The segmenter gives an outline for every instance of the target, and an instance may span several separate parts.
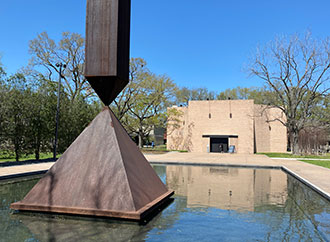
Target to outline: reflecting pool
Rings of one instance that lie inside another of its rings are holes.
[[[41,177],[31,177],[0,183],[0,241],[124,241],[330,241],[330,202],[325,199],[295,179],[280,170],[214,167],[200,166],[153,166],[162,180],[171,189],[175,190],[174,201],[158,215],[145,225],[140,225],[134,222],[65,216],[24,213],[12,213],[9,209],[9,205],[13,202],[21,200]]]

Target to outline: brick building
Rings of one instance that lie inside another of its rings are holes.
[[[271,108],[265,105],[260,105],[254,104],[254,100],[213,100],[211,101],[190,101],[187,107],[180,107],[174,106],[168,109],[169,114],[169,118],[167,130],[167,149],[174,150],[187,150],[191,152],[226,152],[234,147],[236,153],[275,152],[286,152],[287,148],[287,132],[286,128],[280,121],[285,121],[285,116],[281,110],[277,108]]]

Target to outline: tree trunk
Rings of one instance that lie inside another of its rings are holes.
[[[299,154],[299,132],[295,130],[291,132],[291,148],[292,154],[297,155]]]
[[[38,161],[40,158],[40,152],[38,147],[35,151],[35,159]]]
[[[16,161],[19,161],[19,150],[17,146],[15,146],[15,157]]]
[[[37,140],[36,138],[35,149],[35,159],[38,160],[40,159],[40,147],[41,145],[40,146],[41,141],[40,143],[40,137],[39,139],[40,135],[40,131],[38,134]]]
[[[140,127],[138,136],[139,140],[138,139],[139,142],[139,148],[142,148],[143,146],[143,136],[142,127],[141,129]]]
[[[17,162],[18,161],[19,161],[20,156],[19,152],[20,153],[19,141],[17,136],[15,135],[14,139],[12,140],[14,145],[15,158]]]

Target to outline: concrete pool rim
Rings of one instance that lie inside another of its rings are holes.
[[[317,193],[330,202],[330,194],[325,191],[311,182],[294,172],[285,166],[281,165],[259,165],[237,164],[216,163],[198,162],[191,162],[157,161],[149,161],[150,164],[157,165],[170,165],[193,166],[200,166],[217,167],[238,168],[261,169],[277,169],[282,171],[298,180],[305,185],[310,188]],[[38,171],[26,172],[13,174],[0,176],[0,181],[7,181],[12,179],[19,178],[36,175],[41,175],[47,172],[48,169],[44,170],[40,170]]]

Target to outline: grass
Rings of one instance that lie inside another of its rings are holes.
[[[299,161],[308,163],[324,167],[330,169],[330,160],[299,160],[299,158],[320,159],[330,159],[330,154],[328,153],[324,155],[295,155],[288,153],[257,153],[259,154],[263,154],[269,156],[267,157],[275,158],[273,157],[280,158],[297,158]]]
[[[4,153],[2,154],[0,154],[0,163],[3,162],[12,162],[16,161],[15,156],[14,154]],[[35,160],[35,155],[33,154],[29,154],[31,155],[23,155],[20,159],[19,161],[34,160]],[[42,159],[46,159],[53,158],[53,154],[51,153],[40,153],[40,160]],[[58,156],[59,158],[59,155]]]
[[[143,147],[141,150],[141,152],[148,154],[148,153],[151,154],[149,153],[154,154],[161,154],[166,153],[169,151],[167,150],[166,149],[166,145],[161,145],[157,146],[153,147],[155,148],[149,147]]]
[[[326,160],[325,161],[319,160],[300,160],[300,161],[316,165],[321,166],[327,168],[329,168],[330,170],[330,161]]]
[[[300,158],[323,159],[330,159],[330,154],[328,153],[325,155],[295,155],[288,153],[257,153],[259,154],[263,154],[268,156],[269,157],[274,158],[272,157],[281,158]]]
[[[151,154],[162,154],[172,151],[183,152],[181,153],[185,152],[189,152],[185,150],[168,150],[166,149],[166,145],[160,145],[158,146],[153,147],[155,148],[149,147],[145,147],[141,149],[142,152],[148,154],[148,153]]]

